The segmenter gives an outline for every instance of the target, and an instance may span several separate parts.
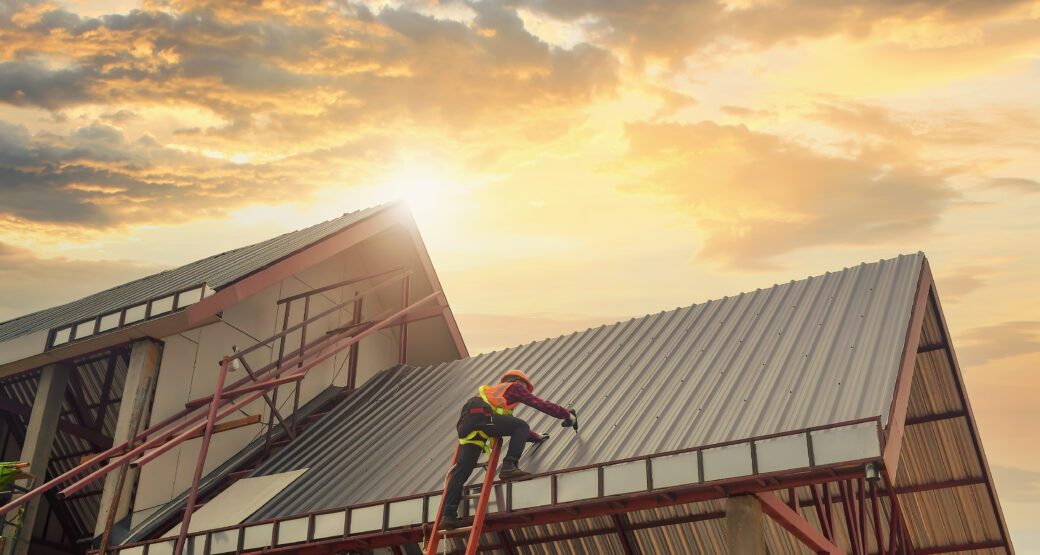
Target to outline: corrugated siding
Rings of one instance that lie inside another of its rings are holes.
[[[519,366],[533,375],[539,396],[577,409],[581,417],[581,436],[558,427],[558,422],[526,408],[519,413],[537,430],[552,431],[555,437],[523,464],[532,472],[559,469],[875,416],[887,419],[899,360],[924,255],[917,253],[627,321],[428,368],[397,367],[381,373],[310,430],[257,471],[262,475],[306,467],[313,469],[250,518],[260,519],[426,492],[440,487],[451,457],[459,408],[480,384],[495,381],[504,370]]]
[[[985,475],[964,410],[964,404],[946,350],[936,350],[917,354],[908,408],[908,419],[926,419],[938,415],[946,415],[943,419],[907,425],[901,450],[896,488],[912,488],[968,480],[984,480]],[[948,485],[942,489],[899,494],[899,501],[906,517],[914,547],[920,549],[971,543],[1001,540],[1001,530],[985,483],[966,485]],[[922,325],[921,345],[940,345],[943,340],[940,323],[937,316],[931,300]],[[1004,549],[978,551],[1006,553]]]
[[[97,293],[76,301],[20,317],[0,324],[0,342],[41,330],[69,324],[206,282],[213,290],[218,290],[356,223],[390,206],[382,205],[351,213],[302,230],[287,233],[266,241],[219,254]]]
[[[79,455],[97,450],[90,442],[59,429],[53,443],[47,474],[48,479],[70,470],[79,464]],[[99,405],[107,371],[107,360],[97,360],[77,365],[76,370],[82,388],[76,390],[82,393],[80,403],[88,407]],[[68,511],[78,529],[65,531],[71,536],[82,535],[92,535],[100,501],[100,496],[87,496],[63,500],[62,504]],[[118,400],[123,389],[127,373],[127,360],[124,354],[116,358],[109,402],[102,417],[99,432],[106,437],[113,437],[118,415]],[[36,370],[28,374],[23,374],[0,381],[0,396],[31,407],[35,399],[41,371]],[[78,423],[66,398],[62,411],[62,419],[74,423]],[[24,434],[29,419],[11,414],[12,423],[20,427],[20,433]],[[100,408],[88,408],[86,417],[95,419]],[[94,490],[101,487],[100,483],[90,489]],[[81,424],[89,426],[90,422]]]

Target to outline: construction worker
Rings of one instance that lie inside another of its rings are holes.
[[[478,390],[478,395],[471,398],[464,404],[457,426],[459,441],[459,453],[445,492],[444,507],[441,522],[442,529],[458,528],[459,522],[457,512],[464,485],[471,474],[482,451],[490,453],[489,438],[510,438],[508,449],[498,476],[504,480],[518,479],[531,475],[519,468],[518,464],[526,442],[539,443],[549,437],[532,431],[527,422],[512,415],[512,411],[517,405],[522,403],[548,415],[568,422],[574,412],[558,405],[541,399],[533,395],[534,385],[524,372],[517,370],[509,370],[501,377],[499,385],[482,385]]]

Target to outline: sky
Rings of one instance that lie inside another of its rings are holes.
[[[58,304],[132,279],[388,200],[408,200],[471,351],[482,352],[920,250],[930,261],[1017,553],[1040,555],[1040,295],[1036,295],[1040,255],[1040,2],[1008,0],[873,0],[857,2],[762,0],[510,0],[499,2],[108,0],[0,1],[0,321]]]

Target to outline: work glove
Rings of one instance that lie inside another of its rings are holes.
[[[533,432],[533,434],[529,437],[528,442],[535,444],[539,444],[543,442],[551,436],[547,433]]]
[[[569,417],[561,422],[561,427],[573,427],[575,421]],[[572,409],[568,409],[570,414],[576,417],[576,411]]]

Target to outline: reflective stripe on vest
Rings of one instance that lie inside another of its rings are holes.
[[[458,440],[460,445],[471,444],[481,447],[486,454],[490,457],[491,453],[491,447],[493,444],[493,438],[491,438],[481,431],[477,430]]]
[[[478,390],[480,397],[493,409],[496,414],[503,415],[510,415],[513,408],[517,406],[517,403],[508,403],[505,398],[505,393],[508,388],[518,382],[507,382],[494,385],[483,385]]]

